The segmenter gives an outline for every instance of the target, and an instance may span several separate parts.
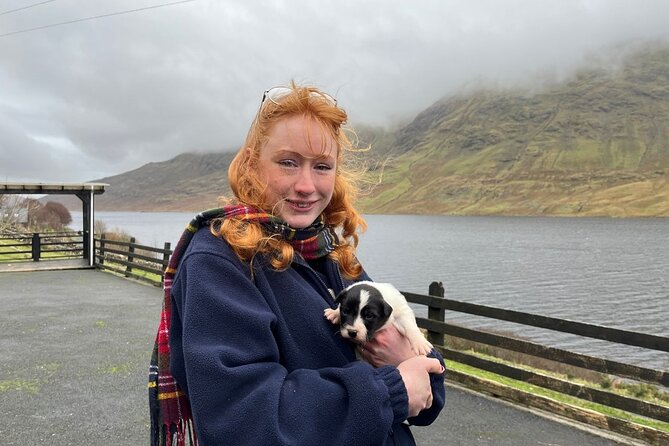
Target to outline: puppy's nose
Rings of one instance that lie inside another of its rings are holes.
[[[348,330],[348,334],[350,338],[356,338],[358,332],[355,330]]]

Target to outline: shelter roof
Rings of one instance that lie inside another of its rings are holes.
[[[0,184],[0,194],[76,194],[82,192],[92,192],[97,195],[104,193],[105,187],[110,185],[105,183],[94,183],[90,182],[84,183],[48,183],[14,182],[5,182]]]

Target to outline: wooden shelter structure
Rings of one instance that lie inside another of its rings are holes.
[[[94,252],[95,245],[94,240],[94,197],[105,192],[105,187],[109,185],[105,183],[30,183],[6,182],[0,184],[0,194],[33,195],[50,195],[54,194],[67,195],[76,195],[82,202],[82,213],[83,219],[82,223],[83,233],[84,259],[87,259],[89,266],[93,266],[95,257]]]

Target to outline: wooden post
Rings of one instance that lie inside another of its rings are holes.
[[[40,259],[40,253],[41,249],[40,238],[39,233],[33,233],[31,245],[32,251],[32,260],[35,261],[39,261]]]
[[[105,234],[101,232],[100,237],[99,256],[99,264],[102,265],[104,264],[104,256],[105,244],[104,246]]]
[[[161,269],[162,269],[161,280],[161,284],[164,284],[165,273],[171,252],[171,243],[169,242],[165,242],[164,245],[163,261],[164,265]]]
[[[128,248],[128,254],[127,259],[129,263],[126,267],[126,272],[125,277],[129,277],[132,270],[132,268],[131,264],[132,264],[134,260],[134,256],[132,255],[135,251],[135,237],[131,237],[130,240],[130,244]]]
[[[94,246],[91,246],[92,240],[92,236],[94,232],[93,226],[91,223],[91,219],[93,210],[91,201],[92,193],[83,190],[74,194],[82,201],[82,220],[83,242],[83,258],[88,260],[89,265],[93,266],[94,256]]]
[[[445,316],[445,311],[443,308],[428,306],[428,319],[444,322]],[[434,297],[444,297],[445,291],[441,281],[437,282],[435,281],[430,284],[428,294]],[[436,331],[428,330],[428,340],[434,345],[444,346],[445,341],[444,334]]]

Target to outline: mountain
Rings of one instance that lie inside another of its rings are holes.
[[[227,180],[227,169],[235,153],[186,153],[164,162],[153,162],[128,172],[91,181],[109,184],[104,194],[95,197],[96,209],[106,211],[198,211],[217,206],[218,196],[230,196],[230,190]],[[41,200],[63,202],[70,210],[80,210],[82,204],[77,198],[68,196],[49,196]]]
[[[363,144],[371,144],[372,150],[360,154],[370,167],[367,179],[376,186],[362,196],[361,209],[369,213],[389,213],[499,215],[669,216],[669,44],[653,44],[624,55],[614,67],[595,66],[583,69],[566,81],[542,89],[524,90],[484,89],[439,100],[396,131],[361,126],[357,134]],[[196,154],[188,153],[165,162],[151,163],[130,172],[98,180],[111,184],[106,193],[95,200],[99,210],[194,211],[214,206],[219,195],[229,195],[226,172],[233,153]]]
[[[669,46],[656,46],[638,51],[626,57],[618,69],[593,68],[581,71],[568,81],[537,92],[486,90],[463,96],[442,99],[421,113],[408,125],[396,132],[388,153],[394,154],[376,174],[380,185],[362,201],[363,208],[370,213],[400,213],[541,215],[669,216]]]

